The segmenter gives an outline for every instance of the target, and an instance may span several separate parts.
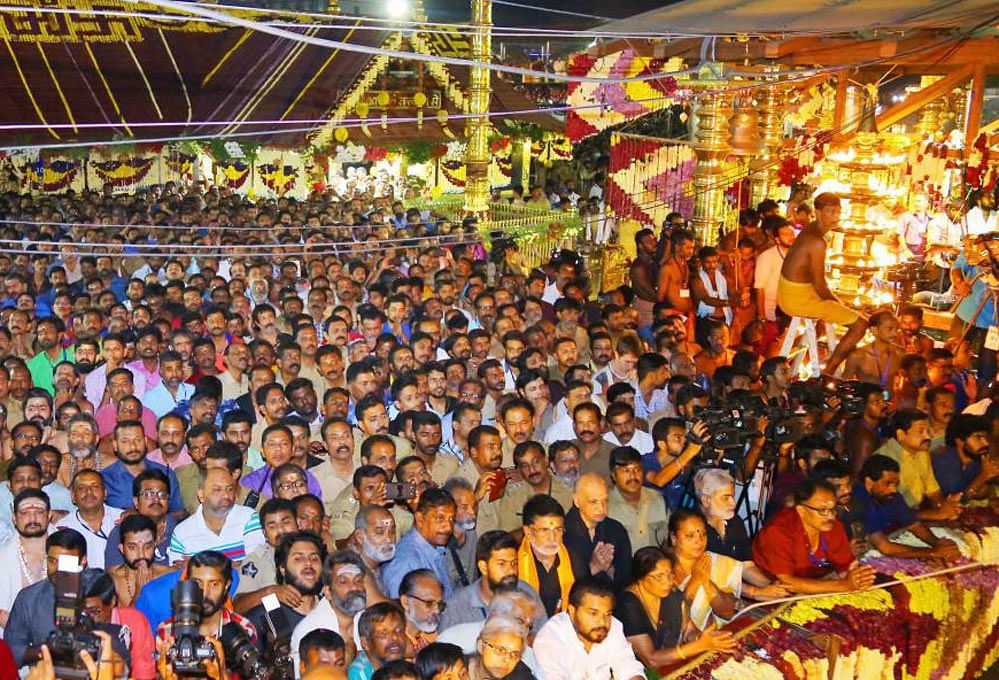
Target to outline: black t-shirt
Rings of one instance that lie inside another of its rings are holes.
[[[626,590],[619,595],[613,615],[622,623],[624,634],[627,637],[642,635],[649,635],[656,649],[676,647],[679,643],[683,627],[683,594],[676,589],[660,601],[659,620],[656,625],[651,622],[645,609],[636,595]]]
[[[726,534],[724,540],[710,524],[707,525],[707,551],[728,556],[740,561],[746,561],[751,560],[751,542],[746,531],[744,523],[738,516],[734,516],[726,524]]]

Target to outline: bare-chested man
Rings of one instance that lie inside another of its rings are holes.
[[[830,323],[847,326],[847,333],[842,337],[826,363],[825,373],[832,376],[840,364],[853,350],[866,331],[868,322],[856,312],[839,301],[829,288],[825,278],[825,234],[837,226],[842,211],[839,197],[831,193],[823,193],[815,198],[816,221],[805,228],[792,245],[783,264],[778,289],[778,305],[788,315],[822,320]]]
[[[693,234],[683,230],[676,230],[672,236],[673,252],[660,269],[657,289],[660,301],[666,302],[678,313],[690,318],[693,305],[690,290],[690,272],[688,263],[694,252],[695,243]]]
[[[843,372],[844,379],[858,379],[862,381],[879,385],[883,388],[890,389],[893,385],[893,379],[900,366],[903,353],[902,348],[896,344],[898,329],[898,323],[891,311],[878,311],[870,317],[869,325],[874,340],[869,344],[855,349],[846,360]]]
[[[171,568],[154,562],[156,543],[156,526],[151,518],[139,514],[131,514],[120,522],[119,529],[121,539],[118,547],[125,563],[112,567],[108,570],[113,579],[118,599],[119,606],[126,607],[132,606],[143,586],[150,581],[171,570]]]

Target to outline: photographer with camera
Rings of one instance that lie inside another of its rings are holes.
[[[214,655],[206,659],[207,653],[200,656],[206,676],[214,680],[226,677],[222,667],[225,656],[220,639],[223,627],[232,622],[241,628],[250,642],[255,643],[257,639],[256,629],[250,621],[232,610],[228,597],[232,578],[232,561],[219,551],[202,551],[194,555],[188,560],[180,586],[189,581],[197,586],[192,600],[178,597],[177,586],[171,596],[174,606],[174,614],[158,625],[156,632],[156,643],[159,654],[158,672],[163,680],[174,680],[177,676],[172,665],[176,655],[174,651],[177,640],[174,628],[179,622],[179,616],[188,617],[188,612],[179,613],[179,607],[189,607],[196,604],[200,594],[200,610],[196,629],[197,635],[214,649]],[[198,648],[204,647],[203,643],[197,642]]]
[[[80,569],[86,565],[86,541],[80,533],[71,529],[61,529],[45,538],[46,578],[23,589],[14,601],[4,632],[4,639],[10,646],[15,659],[22,666],[34,664],[40,659],[39,646],[47,645],[56,668],[73,666],[78,665],[77,654],[88,642],[95,657],[98,644],[92,635],[94,628],[99,627],[110,633],[117,655],[123,660],[128,659],[129,653],[118,635],[119,626],[107,624],[95,624],[89,616],[81,616],[83,605],[79,577]],[[37,490],[23,490],[15,501],[18,507],[44,497],[44,493]],[[76,567],[74,572],[60,570],[60,558],[71,561]],[[67,586],[63,581],[67,576],[70,580]]]
[[[963,336],[970,341],[978,356],[978,383],[986,384],[995,378],[997,370],[997,349],[986,342],[990,329],[997,324],[995,300],[995,292],[999,284],[999,234],[993,232],[976,237],[970,236],[966,238],[964,249],[952,265],[950,272],[953,293],[961,299],[956,309],[950,333],[951,337]]]
[[[124,626],[128,631],[130,644],[131,678],[138,680],[153,680],[157,677],[154,659],[155,646],[150,624],[143,614],[134,608],[118,606],[118,601],[112,577],[102,569],[88,569],[83,570],[80,576],[80,581],[83,598],[83,610],[97,623],[109,623]]]
[[[679,508],[691,476],[691,464],[698,456],[702,450],[702,442],[708,438],[707,426],[702,421],[694,421],[688,433],[685,421],[680,418],[661,418],[652,429],[652,437],[655,447],[654,451],[642,455],[642,462],[646,485],[659,490],[663,494],[669,511]]]

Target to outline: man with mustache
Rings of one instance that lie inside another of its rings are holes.
[[[442,432],[441,421],[438,415],[430,411],[420,411],[413,416],[414,454],[423,461],[432,480],[439,486],[458,471],[460,465],[458,459],[449,455],[438,455],[442,444]]]
[[[146,459],[146,438],[143,424],[136,420],[124,420],[116,424],[113,431],[113,445],[117,460],[102,470],[108,495],[108,504],[121,509],[132,508],[134,492],[134,483],[137,476],[146,470],[158,470],[167,476],[170,485],[169,512],[183,516],[183,504],[174,472],[165,466]]]
[[[158,369],[159,381],[147,392],[141,398],[143,405],[154,413],[159,418],[172,411],[183,401],[189,400],[195,391],[195,386],[184,381],[183,359],[180,354],[169,349],[158,356]]]
[[[171,493],[171,482],[161,470],[150,469],[143,472],[137,476],[132,485],[133,505],[137,514],[149,518],[154,524],[153,563],[168,566],[168,551],[174,530],[179,521],[168,513],[168,503]],[[120,548],[124,543],[121,532],[124,521],[109,532],[105,553],[105,568],[124,564],[124,556]]]
[[[942,493],[948,495],[960,493],[966,499],[980,498],[986,495],[986,485],[999,476],[999,462],[989,454],[989,422],[984,417],[967,414],[956,414],[946,426],[945,445],[933,451],[931,457],[934,474],[940,486]]]
[[[414,526],[400,538],[395,557],[382,567],[382,573],[389,597],[397,597],[402,580],[411,570],[425,568],[431,569],[442,584],[445,596],[450,596],[453,590],[449,575],[447,546],[452,536],[456,512],[456,504],[452,496],[442,489],[429,488],[420,495],[416,509]]]
[[[336,498],[342,490],[351,484],[354,468],[354,430],[344,418],[328,418],[322,423],[321,436],[328,454],[320,464],[309,470],[320,484],[323,496],[329,502]]]
[[[441,616],[440,630],[447,630],[460,624],[484,622],[488,608],[497,594],[519,590],[529,594],[533,599],[539,599],[536,591],[525,582],[519,579],[518,554],[519,543],[510,533],[500,530],[484,532],[477,542],[475,559],[479,577],[467,586],[458,589],[448,600],[448,607]],[[542,610],[533,623],[536,631],[547,618]]]
[[[390,511],[380,505],[367,505],[360,508],[355,518],[355,532],[348,538],[347,546],[361,557],[372,574],[379,589],[384,592],[385,588],[381,578],[381,566],[392,559],[395,555],[398,536],[394,517]]]
[[[44,317],[37,322],[36,329],[37,345],[41,351],[27,362],[27,366],[31,374],[33,384],[38,388],[44,389],[49,395],[54,395],[53,377],[55,365],[63,361],[72,361],[75,357],[70,350],[62,346],[62,342],[65,331],[65,325],[62,320],[56,317]]]
[[[949,539],[939,539],[926,526],[919,522],[915,512],[909,507],[898,493],[900,475],[898,463],[884,456],[875,455],[868,459],[862,470],[861,479],[853,488],[849,519],[861,523],[870,545],[886,556],[906,558],[954,558],[961,555],[956,543]],[[928,547],[914,547],[891,541],[888,536],[900,530],[908,531],[925,543]]]
[[[417,569],[406,575],[401,583],[399,601],[405,613],[406,619],[406,628],[405,632],[407,643],[406,658],[412,658],[426,646],[436,641],[440,629],[441,615],[447,606],[443,599],[443,590],[441,584],[429,569]]]
[[[22,489],[14,498],[12,520],[17,535],[0,547],[0,559],[5,568],[0,571],[0,626],[7,628],[9,614],[17,594],[23,589],[45,578],[46,550],[45,546],[47,529],[50,517],[50,506],[48,496],[38,488]]]
[[[264,430],[283,421],[288,412],[288,403],[282,386],[276,382],[271,382],[257,388],[254,394],[257,407],[257,419],[252,429],[250,446],[261,452],[263,448],[262,438]]]
[[[382,602],[365,609],[358,622],[358,633],[362,649],[348,669],[348,679],[353,680],[370,680],[375,672],[387,663],[405,658],[407,645],[405,614],[395,602]]]
[[[878,385],[870,383],[861,383],[857,389],[857,395],[863,400],[864,410],[861,417],[848,419],[844,431],[845,450],[850,452],[849,461],[853,478],[859,479],[859,473],[865,461],[884,443],[880,433],[881,426],[891,407],[884,395],[884,390]]]
[[[569,593],[567,610],[550,619],[537,635],[533,647],[541,671],[546,680],[573,680],[590,677],[593,669],[606,669],[609,677],[624,680],[639,680],[645,677],[644,667],[637,659],[631,644],[625,636],[622,625],[612,614],[616,599],[611,586],[593,579],[584,579],[575,583]]]
[[[244,505],[236,505],[237,495],[237,483],[228,469],[210,468],[204,472],[198,492],[199,508],[189,517],[177,526],[172,537],[169,553],[171,563],[176,563],[201,552],[217,550],[231,556],[234,561],[240,561],[265,541],[260,525],[260,520],[255,510]]]
[[[589,402],[577,405],[572,414],[573,422],[573,427],[576,437],[573,442],[580,451],[580,474],[596,472],[610,482],[610,454],[614,446],[602,438],[602,414],[599,406]]]
[[[323,586],[321,577],[323,563],[326,557],[326,548],[321,539],[314,533],[306,531],[284,535],[274,552],[277,584],[279,588],[294,592],[297,597],[293,599],[278,597],[281,602],[279,609],[284,615],[289,625],[294,627],[316,608]],[[269,633],[270,627],[267,621],[267,610],[262,602],[247,612],[247,617],[255,626],[259,633],[258,643],[263,647],[276,642]]]
[[[546,494],[551,496],[566,508],[572,504],[573,486],[553,474],[548,457],[543,446],[536,441],[526,441],[516,445],[513,451],[514,464],[523,477],[522,481],[511,483],[507,488],[499,504],[500,525],[504,530],[513,531],[521,526],[521,516],[524,503],[536,494]]]
[[[375,591],[370,592],[367,584],[368,568],[359,555],[351,551],[344,550],[333,553],[326,558],[322,570],[323,597],[312,611],[295,626],[291,641],[291,649],[297,665],[298,661],[297,651],[302,638],[312,630],[323,628],[338,632],[346,642],[345,661],[350,664],[358,652],[354,642],[354,621],[357,614],[374,601],[382,602],[384,598]]]
[[[105,505],[106,493],[103,477],[95,470],[79,470],[71,483],[72,500],[77,508],[57,522],[55,526],[74,529],[86,538],[90,567],[100,569],[104,569],[104,557],[108,534],[119,521],[122,510]]]
[[[278,583],[275,559],[276,550],[286,536],[296,533],[298,529],[294,502],[285,499],[271,498],[263,504],[259,512],[260,522],[266,542],[247,554],[240,567],[240,579],[234,600],[234,608],[241,612],[247,612],[258,605],[266,595],[275,594],[283,602],[292,606],[298,606],[301,599],[293,588],[283,587]]]
[[[916,510],[920,520],[941,520],[954,519],[961,515],[960,492],[948,496],[943,493],[934,473],[930,455],[929,417],[925,412],[914,409],[904,409],[897,412],[892,419],[890,427],[895,436],[875,451],[875,455],[884,455],[896,461],[901,469],[898,490],[909,506]]]
[[[278,370],[276,379],[283,385],[288,385],[293,381],[298,378],[301,370],[301,348],[298,344],[291,342],[279,346],[277,352],[277,364]]]
[[[132,607],[139,592],[146,583],[170,571],[169,567],[154,562],[155,557],[157,530],[155,522],[147,516],[139,514],[133,514],[124,518],[115,529],[120,539],[114,547],[123,562],[107,569],[114,581],[119,607]],[[106,561],[106,552],[101,557]]]
[[[235,612],[228,604],[228,598],[232,577],[232,561],[221,552],[210,550],[206,550],[192,555],[185,568],[185,578],[195,583],[200,587],[203,597],[201,617],[198,627],[200,634],[210,640],[215,640],[223,626],[232,623],[239,625],[246,634],[251,643],[256,643],[258,638],[256,628],[248,619]],[[170,647],[173,643],[172,629],[174,621],[172,615],[156,627],[156,648],[162,650]]]

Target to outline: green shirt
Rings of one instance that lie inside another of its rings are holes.
[[[31,375],[34,387],[44,388],[49,394],[54,396],[54,386],[53,381],[55,366],[64,361],[75,363],[75,355],[67,348],[62,348],[60,354],[59,358],[55,361],[50,360],[45,350],[36,355],[26,363]]]

